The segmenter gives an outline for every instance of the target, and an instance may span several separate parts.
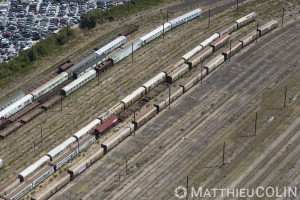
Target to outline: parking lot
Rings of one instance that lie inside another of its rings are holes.
[[[103,11],[111,7],[122,4],[127,1],[96,1],[91,0],[85,1],[69,1],[63,0],[58,3],[54,1],[42,0],[11,0],[8,5],[8,10],[2,9],[0,19],[0,35],[1,39],[0,58],[0,62],[7,61],[19,54],[21,50],[30,48],[37,42],[50,36],[55,31],[67,26],[72,26],[80,23],[80,17],[82,13],[89,12],[96,8],[103,10]]]

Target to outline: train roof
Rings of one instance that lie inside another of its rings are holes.
[[[99,119],[96,119],[94,120],[90,123],[81,129],[72,136],[76,137],[78,139],[87,134],[96,126],[102,123],[101,122]]]
[[[93,69],[91,69],[91,70],[87,72],[81,76],[77,79],[73,81],[69,84],[62,88],[63,91],[68,91],[75,86],[90,76],[96,73],[97,72]]]
[[[11,111],[12,110],[13,110],[21,105],[27,101],[33,98],[34,97],[30,94],[28,94],[12,104],[5,108],[4,110],[0,111],[0,118],[1,118]]]
[[[139,39],[143,41],[147,40],[149,38],[154,35],[155,35],[164,29],[167,30],[165,29],[169,27],[172,25],[168,22],[164,23],[164,25],[162,25],[153,30],[140,38]]]
[[[126,40],[126,37],[124,36],[120,36],[118,37],[112,41],[101,48],[95,52],[96,54],[100,55],[110,48],[111,47],[115,45],[124,40]]]
[[[210,43],[219,38],[220,34],[219,36],[219,33],[214,33],[214,34],[205,40],[200,44],[201,46],[202,44],[203,48],[209,45]]]
[[[37,96],[38,96],[39,93],[52,85],[62,79],[66,77],[68,77],[68,73],[67,72],[64,72],[60,73],[60,74],[56,76],[52,79],[48,81],[44,84],[31,92],[32,95]]]
[[[19,177],[22,177],[23,179],[29,175],[37,169],[46,162],[50,161],[50,158],[47,156],[43,156],[42,158],[37,161],[33,164],[28,167],[20,173],[19,172]]]
[[[46,154],[52,159],[61,152],[68,147],[68,146],[76,141],[76,138],[72,136],[72,137],[69,138],[55,148]]]
[[[203,11],[199,8],[196,9],[191,11],[180,16],[176,18],[172,19],[169,21],[168,22],[172,24],[176,24],[176,22],[180,21],[192,15],[197,14],[198,14],[198,17],[202,12]]]

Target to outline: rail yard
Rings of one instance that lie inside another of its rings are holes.
[[[191,187],[216,188],[236,188],[279,187],[279,194],[285,194],[284,187],[297,187],[300,195],[299,130],[299,102],[300,82],[299,63],[300,6],[297,1],[241,1],[238,13],[235,3],[230,1],[187,1],[185,5],[179,1],[175,1],[130,19],[131,28],[124,30],[96,48],[83,53],[85,60],[70,59],[46,80],[26,92],[26,105],[14,114],[3,112],[0,154],[5,166],[0,170],[0,198],[8,199],[175,199],[179,195],[193,199]],[[55,90],[47,92],[42,85],[56,79],[63,80]],[[163,10],[168,10],[173,14],[167,22]],[[177,191],[177,186],[185,186],[187,194]],[[212,14],[209,25],[207,17],[208,10]],[[282,5],[285,9],[284,19],[282,15]],[[138,18],[146,21],[138,24]]]

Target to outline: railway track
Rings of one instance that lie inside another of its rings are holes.
[[[118,199],[133,198],[142,199],[150,197],[141,195],[133,196],[132,191],[138,190],[138,194],[146,194],[152,188],[166,188],[168,184],[178,177],[185,171],[184,165],[190,166],[205,154],[197,142],[191,142],[193,145],[188,145],[184,142],[179,142],[182,140],[182,136],[173,139],[174,142],[168,143],[167,147],[170,154],[161,153],[164,155],[157,154],[157,160],[151,160],[151,168],[148,167],[142,171],[145,173],[138,173],[137,177],[134,177],[133,180],[137,180],[134,185],[130,184],[132,180],[131,178],[122,183],[127,186],[121,191],[116,194],[106,197],[109,199]],[[223,119],[229,119],[233,113],[237,113],[253,100],[257,97],[252,95],[252,98],[242,98],[254,87],[258,87],[262,78],[255,80],[249,80],[255,84],[237,96],[234,95],[225,99],[220,103],[221,107],[215,109],[217,113],[211,113],[212,116],[219,115],[216,120],[211,117],[209,117],[198,124],[189,128],[185,133],[189,133],[183,136],[189,139],[187,140],[194,141],[199,133],[203,133],[207,127],[213,127],[208,131],[211,133],[215,133],[223,127],[225,123],[221,123]],[[232,109],[231,108],[237,98],[245,101]],[[156,176],[155,179],[161,181],[153,181],[152,175],[159,169],[164,172]],[[268,86],[265,83],[264,86],[259,88],[256,95],[259,95]],[[141,186],[146,181],[152,180],[152,184],[148,184],[148,186],[142,188]],[[207,140],[214,135],[213,134],[209,134],[200,140]],[[221,163],[218,158],[211,166],[217,166]],[[175,175],[173,172],[171,179],[169,172],[173,169],[177,170]],[[168,157],[176,158],[164,164],[164,160],[169,160]],[[153,189],[152,197],[157,197],[155,192]],[[220,153],[217,151],[213,158],[217,157]],[[283,73],[283,69],[280,69],[277,74]],[[223,114],[223,111],[227,111],[230,110],[230,113]],[[238,88],[232,93],[235,94],[240,89]],[[147,134],[148,130],[143,130],[143,134]],[[270,68],[270,65],[265,65],[265,68]],[[214,142],[219,138],[213,138]],[[170,177],[167,181],[164,177]],[[281,66],[279,63],[277,69]],[[296,53],[300,52],[299,48]],[[201,109],[197,111],[201,113]],[[193,156],[185,156],[187,155],[195,155]],[[180,125],[178,127],[174,129],[180,128]],[[118,196],[121,192],[122,195]],[[188,124],[188,121],[184,122]],[[183,122],[180,123],[182,126]]]
[[[153,99],[153,98],[157,96],[167,88],[169,84],[165,83],[159,85],[158,86],[149,92],[146,96],[141,99],[140,99],[132,105],[127,109],[122,111],[118,116],[120,121],[121,122],[125,120],[135,112],[138,110],[148,102]]]
[[[110,175],[110,177],[106,177],[107,180],[107,178],[111,180],[111,178],[112,178],[116,175]],[[238,76],[240,79],[241,76],[242,75]],[[242,74],[245,75],[245,73],[248,73],[246,72]],[[155,131],[153,130],[151,129],[151,131]],[[236,77],[235,81],[237,79]],[[204,82],[206,81],[205,79]],[[171,138],[170,140],[172,140]],[[168,139],[167,141],[169,141]],[[221,67],[222,69],[222,66]],[[249,70],[248,71],[249,73]],[[179,128],[179,127],[178,126],[178,128]],[[153,149],[152,148],[152,150],[153,150]],[[80,177],[79,176],[79,178],[80,178]],[[103,185],[102,184],[102,186],[103,186]]]
[[[62,88],[74,80],[75,79],[71,78],[66,81],[34,102],[23,109],[19,112],[18,112],[8,119],[9,120],[9,124],[2,128],[0,136],[0,139],[3,139],[17,130],[27,123],[35,118],[54,105],[62,98],[60,94],[61,92],[61,88]]]

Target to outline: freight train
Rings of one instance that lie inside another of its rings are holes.
[[[92,144],[100,136],[110,128],[118,123],[118,115],[148,93],[159,84],[165,82],[169,79],[173,82],[175,81],[172,73],[178,72],[177,69],[188,68],[194,67],[198,61],[190,64],[184,63],[187,61],[182,58],[174,64],[171,65],[123,99],[106,112],[101,115],[96,119],[80,130],[60,145],[51,151],[38,161],[23,171],[19,175],[20,181],[24,183],[21,189],[16,187],[15,192],[10,190],[9,199],[17,199],[14,197],[20,197],[33,188],[36,184],[50,175],[75,156]],[[68,169],[72,179],[83,171],[96,160],[123,140],[135,130],[144,124],[173,101],[212,71],[217,68],[220,64],[226,60],[226,56],[228,53],[225,49],[223,53],[204,65],[205,71],[192,76],[179,86],[172,90],[170,97],[168,96],[163,97],[159,102],[143,111],[141,113],[132,123],[128,124],[103,143],[101,144],[102,148],[97,151],[91,153],[80,162],[74,166],[74,170]],[[219,37],[212,40],[206,46],[212,50],[206,50],[207,54],[210,54],[217,49],[221,47],[217,44],[223,43],[225,44],[224,40],[228,40],[228,36],[226,37]],[[258,31],[264,34],[277,26],[277,21],[275,21],[259,28]],[[63,181],[58,184],[63,185],[71,179],[64,175],[63,176]],[[35,180],[29,180],[33,173],[39,174]],[[244,38],[253,37],[253,33],[252,32]],[[241,39],[240,43],[250,41]],[[53,184],[54,190],[57,190],[57,185]],[[230,56],[233,55],[232,51],[229,51]],[[194,57],[199,56],[203,57],[203,55],[194,55]],[[52,188],[50,193],[52,194]]]
[[[183,15],[173,19],[167,22],[136,40],[129,44],[119,51],[108,57],[104,57],[100,59],[100,61],[93,64],[86,65],[78,69],[80,70],[74,72],[74,77],[76,78],[93,68],[99,72],[101,72],[111,66],[117,63],[141,47],[147,44],[158,37],[162,35],[173,28],[193,19],[201,15],[202,12],[199,8],[194,10]],[[89,81],[95,77],[91,75],[76,81],[77,84],[71,83],[62,89],[62,93],[66,96],[80,87]],[[105,55],[111,51],[109,48],[103,48],[95,52],[99,57]],[[118,40],[114,43],[118,44]],[[78,68],[75,64],[74,68]],[[93,58],[86,58],[91,60]],[[92,57],[96,57],[96,55],[92,56]],[[114,46],[112,44],[112,49]],[[77,65],[81,65],[80,63]],[[121,43],[121,38],[120,41]],[[84,62],[86,61],[81,61]],[[104,63],[105,60],[105,65]]]
[[[188,78],[178,86],[172,89],[171,93],[162,97],[153,105],[141,111],[141,112],[132,123],[127,124],[105,141],[101,143],[101,148],[97,148],[68,169],[68,173],[63,173],[61,178],[57,179],[57,182],[50,184],[38,193],[32,196],[32,200],[47,199],[65,185],[74,179],[75,177],[79,175],[100,158],[103,156],[129,136],[137,129],[139,128],[183,94],[214,70],[225,61],[225,54],[226,50],[224,50],[222,54],[215,57],[206,62],[204,66],[205,70],[200,72],[198,71]],[[167,73],[162,72],[146,83],[152,83],[151,85],[145,84],[134,92],[127,96],[126,101],[123,99],[111,109],[106,112],[113,116],[111,119],[117,120],[116,116],[111,114],[118,114],[124,109],[128,108],[130,104],[135,101],[141,93],[145,94],[147,90],[153,88],[162,81],[167,81]],[[245,43],[249,44],[255,40],[257,35],[259,36],[258,32],[263,32],[264,34],[277,27],[278,23],[274,20],[262,26],[257,30],[251,32],[237,42],[242,44]],[[104,127],[110,128],[113,124],[113,120],[107,120]],[[217,42],[210,43],[212,49],[223,40],[228,37],[224,37]],[[102,133],[106,129],[101,129]],[[142,92],[141,88],[145,90]]]
[[[28,94],[15,102],[1,111],[0,112],[0,119],[2,118],[6,119],[8,118],[22,109],[40,97],[52,90],[59,85],[67,80],[74,70],[78,70],[81,67],[83,67],[88,64],[91,60],[87,63],[85,58],[84,60],[79,62],[79,63],[75,64],[75,66],[73,62],[68,62],[64,65],[59,67],[59,71],[62,72],[56,76],[40,86],[32,91]],[[98,50],[94,53],[96,56],[105,59],[107,53],[112,51],[118,47],[126,42],[126,37],[124,36],[119,36],[114,40]]]

